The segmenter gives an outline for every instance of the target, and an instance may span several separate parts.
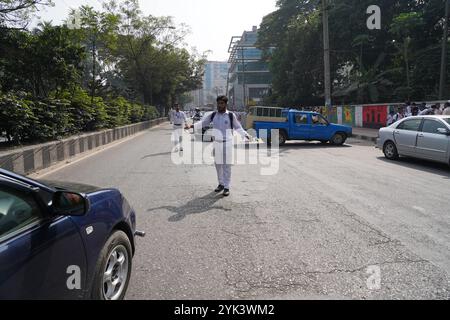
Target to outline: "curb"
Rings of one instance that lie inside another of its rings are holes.
[[[367,141],[372,141],[370,142],[376,143],[377,141],[377,137],[366,136],[364,135],[353,134],[351,137],[355,139]]]

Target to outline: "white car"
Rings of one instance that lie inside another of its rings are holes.
[[[403,119],[385,128],[379,129],[379,136],[377,140],[377,148],[381,149],[386,157],[391,160],[395,160],[400,156],[406,156],[450,164],[450,116],[442,116],[434,115],[432,116],[416,116]]]

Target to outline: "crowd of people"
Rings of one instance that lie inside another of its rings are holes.
[[[450,100],[444,104],[437,103],[435,104],[430,104],[422,103],[418,104],[414,103],[406,102],[404,106],[395,109],[390,111],[388,116],[387,123],[388,126],[404,118],[412,116],[433,115],[450,115]]]

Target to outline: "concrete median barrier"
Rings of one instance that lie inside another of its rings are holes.
[[[81,154],[86,153],[133,135],[153,127],[167,121],[167,117],[153,120],[102,131],[75,136],[65,139],[21,148],[12,150],[0,151],[0,167],[21,174],[30,174],[36,171],[49,168],[55,165]]]

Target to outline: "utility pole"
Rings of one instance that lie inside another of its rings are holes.
[[[442,44],[441,70],[440,80],[439,95],[439,99],[442,100],[444,99],[444,88],[446,83],[447,61],[447,53],[448,31],[449,9],[450,4],[450,0],[444,0],[445,2],[445,11],[444,32]]]
[[[331,116],[331,108],[332,104],[331,99],[331,85],[330,62],[330,55],[329,32],[329,26],[328,19],[329,13],[328,4],[328,0],[322,0],[323,10],[323,39],[324,45],[323,43],[324,49],[324,71],[325,93],[325,104],[327,111],[329,120]]]
[[[228,69],[227,77],[226,82],[226,92],[225,94],[228,98],[229,94],[229,81],[230,69]]]

